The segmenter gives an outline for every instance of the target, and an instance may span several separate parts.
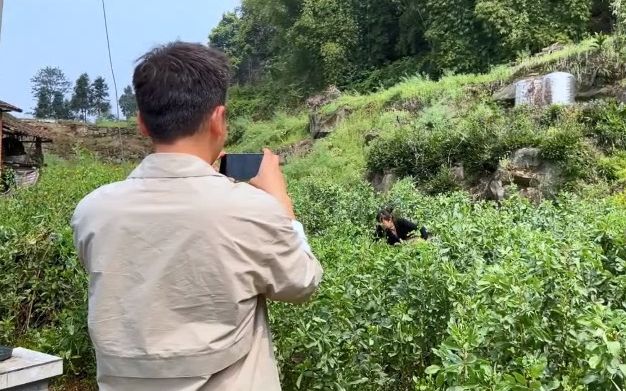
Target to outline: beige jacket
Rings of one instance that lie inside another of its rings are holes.
[[[77,251],[89,274],[89,331],[96,351],[98,382],[101,390],[170,390],[174,391],[217,390],[279,390],[280,386],[268,328],[265,299],[297,303],[309,298],[321,281],[322,269],[310,250],[300,224],[288,218],[280,204],[266,193],[246,184],[236,184],[216,172],[209,164],[194,156],[178,154],[154,154],[147,157],[127,180],[102,187],[84,198],[77,207],[72,220]]]

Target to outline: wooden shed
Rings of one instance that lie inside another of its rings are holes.
[[[37,181],[39,174],[39,169],[43,164],[44,160],[43,151],[43,144],[52,141],[45,129],[31,126],[26,124],[9,114],[9,112],[21,112],[21,109],[0,100],[0,173],[5,170],[11,169],[15,176],[16,185],[28,185]]]

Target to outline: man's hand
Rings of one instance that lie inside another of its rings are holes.
[[[219,154],[217,158],[213,163],[212,165],[215,170],[218,171],[219,171],[219,164],[221,160],[226,154],[226,153],[223,149]]]
[[[280,168],[280,158],[268,149],[263,149],[264,155],[257,176],[251,179],[249,183],[253,186],[268,193],[276,198],[285,208],[289,217],[295,219],[292,202],[287,192],[286,182]]]

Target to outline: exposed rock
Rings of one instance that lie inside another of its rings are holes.
[[[560,168],[552,163],[541,159],[541,150],[537,148],[523,148],[513,152],[511,159],[508,165],[499,169],[505,175],[509,175],[512,180],[504,182],[508,184],[514,184],[523,191],[529,189],[536,189],[526,191],[526,193],[532,193],[536,190],[540,192],[544,195],[553,195],[562,182],[562,172]],[[530,197],[535,199],[536,197]]]
[[[575,103],[575,99],[589,99],[589,95],[593,96],[598,93],[608,93],[608,91],[598,90],[598,92],[580,92],[577,87],[577,80],[573,75],[565,72],[553,72],[544,75],[528,74],[521,78],[517,78],[513,83],[509,84],[493,93],[492,98],[498,102],[515,103],[515,105],[529,105],[542,107],[554,104],[558,104],[567,105]]]
[[[514,184],[515,180],[514,176],[511,171],[501,167],[499,167],[494,176],[496,178],[500,180],[505,186]]]
[[[369,179],[370,182],[376,191],[384,193],[389,191],[397,180],[397,176],[393,173],[389,171],[382,173],[376,173],[371,175]]]
[[[505,196],[505,190],[502,181],[494,178],[490,181],[484,194],[484,197],[489,200],[498,201],[502,201]]]
[[[279,149],[275,152],[279,156],[281,165],[286,164],[289,159],[293,157],[301,157],[309,153],[312,148],[313,144],[313,140],[309,139],[306,139],[291,145]]]
[[[499,202],[503,200],[506,194],[504,184],[502,180],[503,172],[499,170],[493,174],[480,179],[477,185],[473,187],[470,191],[477,199],[491,200]]]
[[[537,187],[546,195],[552,195],[556,194],[558,187],[562,184],[563,180],[562,175],[562,169],[555,165],[549,162],[544,162],[540,168],[539,167],[537,178],[538,182]]]
[[[325,105],[335,100],[341,96],[341,91],[335,86],[331,84],[325,91],[320,94],[312,96],[306,100],[306,105],[309,110],[316,110]]]
[[[311,136],[316,139],[325,137],[332,133],[339,124],[347,117],[350,112],[348,109],[342,107],[330,115],[326,116],[318,112],[309,113],[309,127]]]
[[[515,95],[516,91],[515,83],[514,83],[504,87],[493,94],[493,99],[497,101],[511,101],[515,99]]]
[[[368,145],[373,141],[379,137],[379,131],[377,130],[371,130],[365,134],[364,139],[365,145]]]
[[[533,184],[536,184],[536,175],[532,173],[523,171],[512,171],[511,174],[513,179],[512,182],[521,188],[527,188],[533,186]]]
[[[511,163],[511,167],[515,169],[523,169],[536,168],[540,167],[542,163],[541,158],[541,150],[537,148],[522,148],[515,151],[512,156]]]
[[[586,101],[607,98],[616,98],[619,100],[624,97],[624,89],[619,86],[603,86],[605,87],[594,88],[586,89],[588,90],[578,92],[576,96],[577,100]]]
[[[458,164],[455,164],[452,168],[451,166],[450,171],[456,183],[462,184],[465,180],[465,174],[464,167],[462,163]]]

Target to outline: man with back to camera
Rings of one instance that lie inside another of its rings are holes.
[[[322,269],[310,249],[300,223],[296,221],[277,156],[266,150],[258,174],[249,184],[235,183],[216,172],[212,165],[220,155],[227,136],[225,100],[229,78],[228,62],[224,54],[199,44],[175,42],[150,51],[139,60],[133,79],[138,107],[138,122],[141,132],[152,139],[155,150],[124,181],[105,186],[83,198],[71,219],[78,255],[89,273],[89,332],[96,351],[98,385],[102,391],[146,391],[281,390],[268,324],[265,299],[297,303],[307,300],[320,284]]]

